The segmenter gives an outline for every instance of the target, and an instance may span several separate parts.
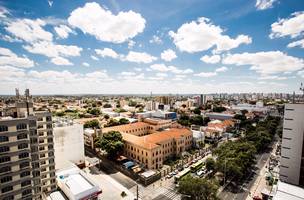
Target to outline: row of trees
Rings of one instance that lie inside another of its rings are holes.
[[[181,115],[180,120],[179,118],[178,123],[184,126],[189,126],[193,125],[206,126],[210,120],[208,117],[204,117],[200,115],[198,115],[190,117],[189,116],[184,114],[185,115]]]
[[[120,125],[126,124],[130,123],[128,119],[124,118],[122,118],[118,120],[113,119],[109,119],[111,120],[106,124],[105,123],[104,127],[110,127]]]

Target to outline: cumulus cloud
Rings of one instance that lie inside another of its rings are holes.
[[[59,57],[55,57],[51,59],[51,62],[56,65],[64,65],[68,66],[69,65],[73,65],[73,63],[71,63],[68,59],[58,56]]]
[[[98,61],[99,59],[95,56],[92,55],[91,58],[94,60]]]
[[[204,56],[200,58],[200,60],[206,63],[214,64],[220,62],[221,58],[219,55],[211,55],[213,56],[204,55]]]
[[[113,49],[107,48],[103,48],[105,49],[95,49],[96,54],[104,58],[105,57],[110,57],[115,59],[119,57],[119,56]]]
[[[273,7],[273,4],[278,0],[256,0],[256,5],[254,6],[258,9],[256,10],[265,10]]]
[[[58,45],[51,42],[43,41],[39,41],[41,42],[36,42],[31,45],[24,45],[23,48],[27,50],[27,51],[35,54],[39,54],[44,55],[48,57],[56,57],[61,56],[65,57],[76,56],[80,56],[80,52],[82,51],[82,48],[74,45]]]
[[[223,66],[221,67],[216,69],[215,72],[225,72],[229,69],[227,67]]]
[[[167,66],[164,64],[154,64],[150,66],[150,69],[154,71],[167,72],[171,72],[177,74],[189,74],[193,73],[193,70],[189,68],[185,69],[180,69],[174,66]]]
[[[303,39],[296,41],[292,42],[287,45],[288,48],[297,47],[297,46],[301,48],[304,48],[304,39]]]
[[[34,62],[28,58],[26,57],[20,57],[18,56],[9,49],[0,47],[0,66],[5,65],[13,66],[16,67],[27,68],[34,67]]]
[[[203,77],[204,78],[216,76],[218,74],[215,72],[200,72],[202,73],[194,74],[194,76]]]
[[[271,25],[271,29],[270,38],[277,38],[282,37],[289,36],[292,38],[298,37],[299,36],[303,34],[304,30],[304,11],[300,11],[302,12],[296,12],[292,14],[290,18],[282,19],[276,22]]]
[[[89,67],[91,65],[89,64],[90,63],[84,62],[81,64],[86,67]]]
[[[247,65],[251,66],[250,69],[262,74],[271,74],[283,72],[291,72],[299,70],[303,68],[304,66],[304,60],[296,57],[290,56],[280,51],[267,51],[269,52],[265,52],[247,53],[247,52],[239,54],[229,54],[223,59],[223,63],[226,64],[233,64],[239,66]]]
[[[122,56],[122,60],[125,60],[130,62],[141,63],[150,63],[156,60],[157,60],[157,58],[147,53],[143,52],[141,52],[129,51],[129,52],[126,56]]]
[[[285,80],[289,78],[287,77],[285,77],[273,75],[272,76],[266,75],[267,76],[262,76],[258,78],[261,80]]]
[[[164,50],[161,54],[161,58],[166,61],[168,62],[176,58],[177,58],[176,53],[171,49],[166,49],[168,50]]]
[[[56,26],[54,29],[57,34],[60,38],[64,39],[68,37],[70,33],[74,33],[72,29],[65,25],[58,25],[60,26]]]
[[[127,41],[143,31],[145,27],[146,20],[140,14],[133,11],[124,12],[120,12],[116,15],[110,11],[102,7],[97,3],[91,2],[86,4],[82,7],[80,7],[72,11],[68,19],[69,24],[80,29],[84,33],[92,35],[96,37],[96,39],[103,41],[117,43],[122,43]]]
[[[211,48],[215,47],[215,52],[226,51],[237,47],[242,44],[250,44],[252,41],[250,37],[246,35],[239,35],[234,39],[228,36],[223,34],[224,30],[219,26],[214,25],[208,18],[201,17],[197,21],[193,21],[184,24],[178,29],[176,33],[172,31],[169,31],[169,35],[173,38],[173,41],[179,50],[191,53],[203,51],[207,50]]]
[[[4,7],[0,6],[0,18],[6,18],[9,13],[10,15],[10,12]]]
[[[17,19],[19,20],[9,22],[5,28],[5,30],[17,38],[30,43],[39,41],[43,40],[44,41],[52,41],[53,37],[52,33],[45,31],[42,27],[46,25],[46,22],[40,19],[33,20],[29,19]]]

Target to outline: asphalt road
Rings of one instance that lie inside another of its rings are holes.
[[[128,189],[129,189],[135,186],[136,184],[136,182],[122,173],[117,170],[109,163],[105,162],[101,162],[100,169],[101,170],[106,174],[110,176],[122,185]],[[85,151],[86,156],[93,158],[96,158],[96,156],[89,151]],[[99,164],[94,165],[98,168],[99,168]]]

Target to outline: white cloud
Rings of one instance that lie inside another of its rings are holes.
[[[256,0],[256,5],[255,5],[258,10],[265,10],[273,7],[273,4],[278,0]]]
[[[6,18],[8,13],[9,14],[11,13],[4,7],[0,6],[0,18]]]
[[[150,66],[150,69],[155,71],[166,72],[171,72],[177,74],[189,74],[193,73],[193,70],[189,68],[188,68],[184,70],[176,68],[178,67],[172,66],[167,66],[164,64],[154,64]]]
[[[204,78],[216,76],[218,74],[215,72],[200,72],[202,73],[194,74],[194,76],[203,77]]]
[[[5,28],[6,30],[7,31],[15,37],[22,40],[30,43],[39,41],[43,40],[44,41],[52,41],[53,37],[52,33],[45,31],[42,27],[46,25],[46,22],[40,19],[33,20],[29,19],[17,19],[19,20],[9,22]]]
[[[29,68],[34,66],[34,62],[26,57],[19,57],[14,53],[10,50],[9,49],[0,47],[0,66],[5,65],[13,66],[16,67]]]
[[[299,36],[303,34],[304,30],[304,11],[300,11],[302,12],[296,12],[292,14],[291,13],[291,17],[286,19],[281,19],[277,22],[273,23],[271,26],[271,31],[270,38],[277,38],[282,37],[289,36],[292,38],[298,37]]]
[[[130,49],[134,48],[132,47],[137,43],[135,41],[131,40],[128,42],[128,48]]]
[[[284,80],[288,79],[288,77],[284,77],[274,75],[270,76],[262,76],[257,79],[264,80]]]
[[[0,78],[2,82],[5,81],[15,81],[25,77],[26,75],[26,74],[23,69],[18,68],[10,66],[4,65],[6,66],[0,66]],[[3,85],[5,85],[4,83]]]
[[[23,46],[27,51],[31,53],[44,55],[52,58],[61,56],[63,57],[76,56],[80,56],[80,52],[82,51],[82,48],[74,45],[58,45],[51,42],[43,41],[39,42],[36,42],[31,45],[27,45]]]
[[[156,73],[156,76],[159,77],[168,77],[168,74],[164,73]]]
[[[121,75],[126,76],[133,76],[137,74],[134,72],[121,72]]]
[[[91,58],[94,60],[98,61],[99,59],[95,56],[91,55]]]
[[[300,48],[304,48],[304,39],[300,39],[302,40],[295,41],[288,44],[287,47],[290,48],[299,46]]]
[[[86,67],[89,67],[91,65],[89,64],[90,63],[84,62],[81,64]]]
[[[223,66],[221,67],[216,69],[215,72],[225,72],[229,69],[227,67]]]
[[[303,78],[304,78],[304,70],[300,71],[299,70],[297,74]]]
[[[65,25],[60,25],[55,27],[54,28],[54,29],[59,37],[63,39],[67,38],[68,37],[70,33],[74,33],[72,29]]]
[[[163,43],[160,37],[156,35],[154,35],[153,34],[152,39],[149,40],[149,43],[162,44]]]
[[[96,54],[103,57],[110,57],[115,59],[119,57],[119,56],[113,49],[107,48],[103,48],[105,49],[95,49]]]
[[[168,62],[176,58],[177,58],[176,53],[171,49],[166,49],[168,50],[164,50],[161,54],[161,58],[166,61]]]
[[[21,42],[23,41],[17,38],[14,38],[8,35],[0,35],[0,39],[8,42]]]
[[[121,43],[127,41],[143,31],[145,27],[146,20],[138,13],[132,11],[124,12],[119,12],[116,16],[110,11],[103,8],[97,3],[93,2],[85,3],[84,7],[80,7],[72,11],[68,19],[69,24],[82,30],[82,32],[93,35],[99,40],[109,42],[117,43]]]
[[[73,65],[73,63],[71,63],[68,59],[61,57],[55,57],[51,59],[51,62],[56,65],[67,65],[65,66],[69,65]]]
[[[211,55],[213,56],[204,55],[204,56],[200,58],[200,60],[206,63],[214,64],[220,62],[221,58],[219,55]]]
[[[224,30],[219,26],[213,25],[208,18],[201,17],[197,21],[193,21],[184,24],[178,29],[176,33],[170,30],[169,34],[173,39],[174,43],[181,51],[185,51],[189,53],[204,51],[214,47],[215,45],[215,52],[219,52],[229,50],[237,47],[242,44],[250,44],[252,41],[250,37],[246,35],[239,35],[234,39],[226,35],[223,35]]]
[[[304,66],[304,61],[303,59],[291,56],[279,51],[267,51],[269,52],[265,52],[247,53],[247,52],[240,54],[231,54],[233,55],[228,54],[223,60],[224,65],[225,64],[233,64],[239,66],[246,65],[250,65],[251,67],[250,69],[262,74],[271,74],[283,72],[290,72],[299,70],[303,68]]]
[[[142,71],[142,68],[135,67],[134,70],[139,72]]]
[[[48,3],[51,8],[53,4],[53,1],[52,0],[48,0]]]
[[[139,52],[129,51],[129,53],[125,56],[123,56],[122,60],[125,60],[130,62],[141,63],[150,63],[156,60],[157,60],[157,58],[147,53],[143,52]]]

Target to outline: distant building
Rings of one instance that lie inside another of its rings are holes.
[[[205,116],[209,118],[211,120],[228,120],[233,119],[234,115],[232,114],[221,113],[213,112],[209,112],[211,113],[206,113]]]
[[[54,145],[55,161],[56,165],[55,166],[56,170],[64,168],[70,164],[70,161],[76,165],[81,166],[85,166],[84,146],[83,125],[76,123],[69,119],[59,118],[54,119],[54,126],[53,130],[54,134]]]
[[[295,185],[299,185],[304,188],[304,104],[285,104],[285,109],[284,120],[282,141],[281,150],[280,173],[280,179],[281,181]]]
[[[200,97],[199,107],[200,106],[202,106],[206,104],[207,100],[206,95],[201,94]]]

